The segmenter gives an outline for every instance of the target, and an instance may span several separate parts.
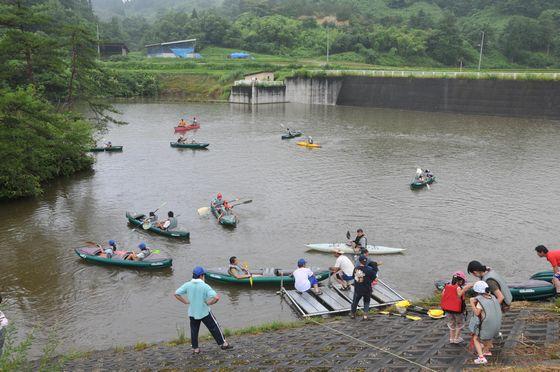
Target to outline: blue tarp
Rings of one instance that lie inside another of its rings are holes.
[[[230,58],[235,59],[246,59],[251,58],[251,55],[247,53],[241,52],[234,52],[229,55]]]
[[[188,56],[188,54],[192,54],[194,52],[194,48],[170,48],[173,53],[178,57],[183,58],[187,58]]]

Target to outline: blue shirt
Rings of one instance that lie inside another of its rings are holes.
[[[190,304],[189,303],[188,313],[189,317],[192,317],[197,320],[206,317],[210,311],[207,301],[216,296],[217,294],[212,288],[201,279],[193,279],[190,281],[185,283],[176,290],[175,294],[180,295],[186,295]]]

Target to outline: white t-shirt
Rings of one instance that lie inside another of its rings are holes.
[[[340,268],[344,274],[348,276],[353,276],[354,266],[352,262],[349,258],[344,255],[341,255],[336,259],[335,266],[333,267]]]
[[[311,284],[309,280],[309,277],[313,275],[313,273],[310,269],[305,267],[303,267],[296,269],[293,273],[293,274],[295,281],[295,289],[301,292],[305,292],[311,288]]]
[[[8,320],[3,313],[3,312],[0,311],[0,330],[8,326],[9,323]]]

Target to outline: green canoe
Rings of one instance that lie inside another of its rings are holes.
[[[419,182],[417,178],[415,178],[411,181],[410,186],[413,189],[419,189],[425,187],[425,186],[433,183],[436,179],[436,178],[437,177],[433,176],[424,181]]]
[[[294,132],[287,133],[282,135],[281,138],[284,139],[289,139],[298,137],[302,136],[303,133],[300,131],[292,131]]]
[[[108,152],[122,152],[123,150],[123,146],[113,146],[111,147],[98,147],[90,148],[89,151],[92,152],[101,152],[105,151]]]
[[[181,148],[200,149],[204,149],[208,147],[209,145],[209,143],[186,143],[170,142],[170,146],[176,148]]]
[[[190,238],[190,233],[185,231],[175,230],[165,230],[158,228],[154,226],[150,226],[148,230],[160,235],[177,238]],[[131,224],[135,226],[139,226],[143,224],[145,216],[144,214],[134,214],[126,211],[126,217]]]
[[[554,286],[550,283],[546,281],[540,280],[531,279],[525,282],[517,283],[508,283],[512,296],[514,301],[528,301],[543,300],[552,297],[556,295],[556,290]]]
[[[238,220],[237,216],[231,211],[231,209],[226,211],[225,215],[220,216],[220,212],[211,204],[210,208],[213,215],[217,218],[219,223],[224,226],[233,228],[237,226]]]
[[[270,268],[262,269],[249,270],[253,275],[253,285],[258,284],[269,284],[280,285],[282,282],[284,285],[289,284],[294,285],[294,278],[292,275],[293,270],[286,270]],[[206,270],[206,279],[224,283],[245,284],[249,285],[250,283],[249,278],[238,279],[228,274],[228,268],[215,268]],[[318,281],[328,279],[329,275],[329,271],[315,268],[312,268]]]
[[[151,253],[148,257],[141,261],[125,260],[122,258],[126,251],[116,251],[114,255],[110,258],[98,255],[102,251],[96,247],[84,247],[82,248],[76,248],[75,251],[78,256],[86,261],[91,262],[108,265],[137,268],[156,269],[166,268],[172,266],[172,259],[164,256],[158,253]]]
[[[530,279],[547,281],[548,282],[552,282],[553,275],[553,271],[541,271],[543,272],[534,273],[536,274],[532,275]]]

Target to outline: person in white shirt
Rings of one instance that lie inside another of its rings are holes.
[[[0,313],[0,356],[2,355],[2,351],[4,342],[5,334],[5,330],[9,323],[8,319],[5,316],[1,310]],[[2,302],[2,298],[0,295],[0,303]]]
[[[297,263],[298,269],[295,270],[292,275],[294,276],[295,282],[295,289],[300,292],[305,292],[312,288],[314,292],[318,295],[322,295],[322,291],[318,287],[318,282],[313,272],[309,268],[305,267],[306,263],[306,259],[300,258]]]
[[[350,290],[350,283],[353,279],[354,265],[348,257],[344,256],[344,252],[339,249],[334,251],[335,258],[336,256],[337,258],[334,266],[330,268],[331,272],[335,273],[335,277],[337,281],[341,284],[341,290]]]

